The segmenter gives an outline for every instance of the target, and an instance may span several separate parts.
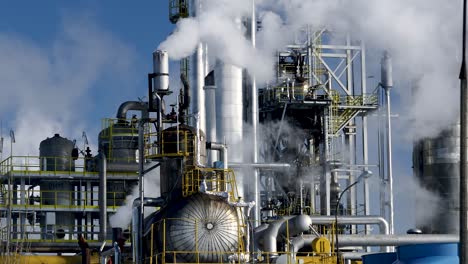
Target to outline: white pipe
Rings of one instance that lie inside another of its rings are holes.
[[[392,138],[391,115],[391,110],[390,91],[393,86],[392,71],[392,63],[391,58],[388,52],[385,52],[382,61],[382,67],[381,86],[385,89],[386,101],[386,108],[387,116],[386,114],[387,146],[387,165],[389,192],[389,213],[390,231],[392,235],[394,232],[394,208],[393,185],[392,162]]]
[[[207,149],[218,150],[223,161],[223,169],[227,170],[228,168],[228,153],[226,145],[220,143],[212,142],[207,142],[206,145]]]

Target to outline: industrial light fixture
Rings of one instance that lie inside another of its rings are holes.
[[[363,171],[358,177],[355,182],[354,182],[346,187],[340,194],[337,200],[336,206],[335,209],[335,242],[337,263],[339,263],[339,256],[338,251],[339,253],[338,238],[338,211],[340,202],[342,197],[344,193],[360,182],[364,179],[370,178],[373,174],[370,170],[363,170]]]

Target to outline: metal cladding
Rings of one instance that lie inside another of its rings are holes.
[[[136,151],[138,148],[138,131],[135,124],[131,124],[125,121],[119,121],[118,123],[111,125],[113,127],[109,127],[102,130],[99,135],[99,141],[98,139],[99,149],[103,149],[109,163],[124,164],[136,164]],[[133,172],[136,170],[136,166],[135,168],[131,168]],[[109,166],[109,171],[111,171],[111,166]]]
[[[417,227],[420,228],[426,233],[450,233],[454,234],[458,232],[459,202],[459,189],[460,179],[459,175],[460,145],[460,136],[459,138],[460,125],[457,124],[444,131],[437,137],[424,139],[415,144],[413,151],[413,161],[414,173],[422,185],[430,191],[434,193],[434,199],[431,201],[417,201],[417,204],[425,204],[432,207],[428,216],[427,206],[417,207]]]
[[[393,80],[392,59],[389,53],[386,51],[383,58],[382,57],[381,66],[381,83],[384,88],[388,88],[393,87]]]
[[[206,118],[205,101],[204,80],[206,74],[205,69],[205,63],[203,57],[203,52],[204,52],[202,43],[198,43],[197,48],[195,54],[191,56],[191,64],[190,68],[191,76],[190,80],[192,92],[192,95],[190,105],[190,114],[197,115],[197,119],[190,119],[192,120],[191,124],[194,126],[199,126],[197,127],[205,132],[206,126]]]
[[[167,251],[177,251],[186,253],[177,254],[177,262],[200,263],[219,263],[227,261],[228,256],[238,251],[239,243],[239,237],[242,236],[236,209],[218,198],[213,198],[207,195],[201,194],[197,194],[183,201],[179,205],[171,206],[166,223],[166,236],[165,245]],[[219,253],[224,251],[224,255]]]
[[[72,156],[72,151],[74,147],[74,143],[67,139],[62,137],[58,134],[55,134],[54,137],[43,140],[40,144],[40,164],[41,170],[48,171],[73,171],[75,167],[74,159],[73,161]]]
[[[155,74],[157,74],[156,78],[154,80],[154,89],[157,90],[168,90],[169,88],[169,59],[167,51],[164,51],[158,50],[154,52],[153,53],[153,70]]]

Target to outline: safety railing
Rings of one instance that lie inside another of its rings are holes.
[[[71,243],[76,243],[80,235],[83,235],[88,242],[103,242],[98,240],[99,232],[99,225],[34,225],[26,224],[24,225],[10,225],[10,243],[28,243],[35,242],[46,243],[50,242]],[[2,238],[6,240],[7,239],[8,227],[3,227],[1,230]],[[111,240],[110,234],[112,234],[112,228],[108,228],[107,233],[110,236],[106,239]]]
[[[60,190],[33,190],[21,190],[11,191],[11,196],[8,195],[9,191],[5,191],[5,197],[9,197],[6,201],[5,205],[8,205],[8,200],[10,200],[11,208],[13,210],[20,210],[18,209],[26,210],[49,209],[99,209],[98,191],[82,191]],[[126,192],[107,192],[106,199],[107,197],[107,208],[111,210],[115,210],[125,203]],[[46,184],[53,184],[51,181]]]
[[[102,120],[102,130],[99,135],[100,141],[107,146],[104,148],[108,151],[104,154],[106,154],[106,158],[112,162],[136,162],[136,156],[127,157],[123,159],[117,155],[113,153],[114,147],[119,149],[124,147],[136,150],[138,147],[138,130],[139,120],[135,117],[130,119],[119,119],[107,118]],[[145,126],[145,130],[149,130],[149,126]]]
[[[182,183],[182,195],[185,197],[198,193],[201,187],[205,188],[206,191],[215,192],[227,192],[231,198],[237,199],[238,193],[234,171],[231,169],[227,169],[199,168],[195,168],[184,173]]]
[[[177,131],[172,131],[154,132],[145,134],[145,157],[148,158],[175,157],[194,156],[196,141],[196,139],[193,134],[186,130],[181,130]]]
[[[207,239],[206,233],[199,231],[202,227],[214,220],[212,219],[182,218],[166,218],[151,224],[150,241],[150,248],[149,255],[144,262],[149,264],[182,263],[204,263],[203,258],[210,258],[210,263],[245,263],[246,254],[244,248],[244,229],[239,219],[235,232],[236,237],[230,236],[220,236],[221,240],[231,239],[231,243],[236,247],[226,251],[221,245],[221,248],[210,250],[202,250],[208,247],[206,244],[200,244],[200,240]],[[192,246],[191,250],[185,250],[173,249],[174,245],[169,237],[168,232],[174,232],[174,226],[180,227],[181,225],[185,227],[189,227],[189,231],[184,238],[185,244]],[[181,261],[181,259],[189,259],[193,261],[185,262]],[[154,245],[155,240],[159,240],[159,245]],[[217,240],[218,246],[224,242]]]
[[[91,164],[91,158],[86,158],[80,157],[74,161],[71,157],[50,157],[28,156],[11,156],[0,162],[0,175],[8,175],[9,173],[13,173],[25,175],[57,175],[55,176],[76,175],[89,176],[98,174],[95,164]],[[121,174],[136,175],[136,173],[130,172],[111,172],[114,174]],[[110,162],[115,162],[117,159],[106,159]]]

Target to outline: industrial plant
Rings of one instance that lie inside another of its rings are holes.
[[[0,234],[0,263],[282,263],[286,264],[403,263],[458,263],[460,124],[455,124],[436,137],[423,139],[414,143],[413,159],[414,177],[442,198],[439,214],[430,219],[417,219],[416,226],[404,235],[395,235],[394,184],[392,166],[392,126],[391,95],[394,84],[391,52],[382,51],[379,62],[370,65],[366,60],[366,43],[347,33],[308,24],[295,32],[295,38],[274,53],[275,79],[269,83],[258,82],[255,75],[235,64],[210,57],[210,46],[199,42],[193,54],[180,60],[179,68],[169,67],[171,54],[166,50],[155,50],[152,55],[153,69],[147,69],[147,87],[140,87],[147,99],[122,102],[113,117],[103,119],[99,135],[85,135],[78,141],[57,133],[38,142],[39,156],[25,156],[20,152],[3,159],[0,164],[0,215],[3,225]],[[169,20],[175,24],[186,19],[196,18],[203,11],[198,1],[169,0]],[[246,37],[254,47],[256,34],[263,29],[253,3],[251,15],[238,19]],[[111,219],[119,211],[132,220],[124,226],[113,226]],[[379,67],[382,74],[369,83],[368,67]],[[87,143],[90,136],[98,140],[97,150]],[[149,195],[146,190],[157,190],[158,196]],[[149,178],[155,179],[159,184],[148,183]]]

